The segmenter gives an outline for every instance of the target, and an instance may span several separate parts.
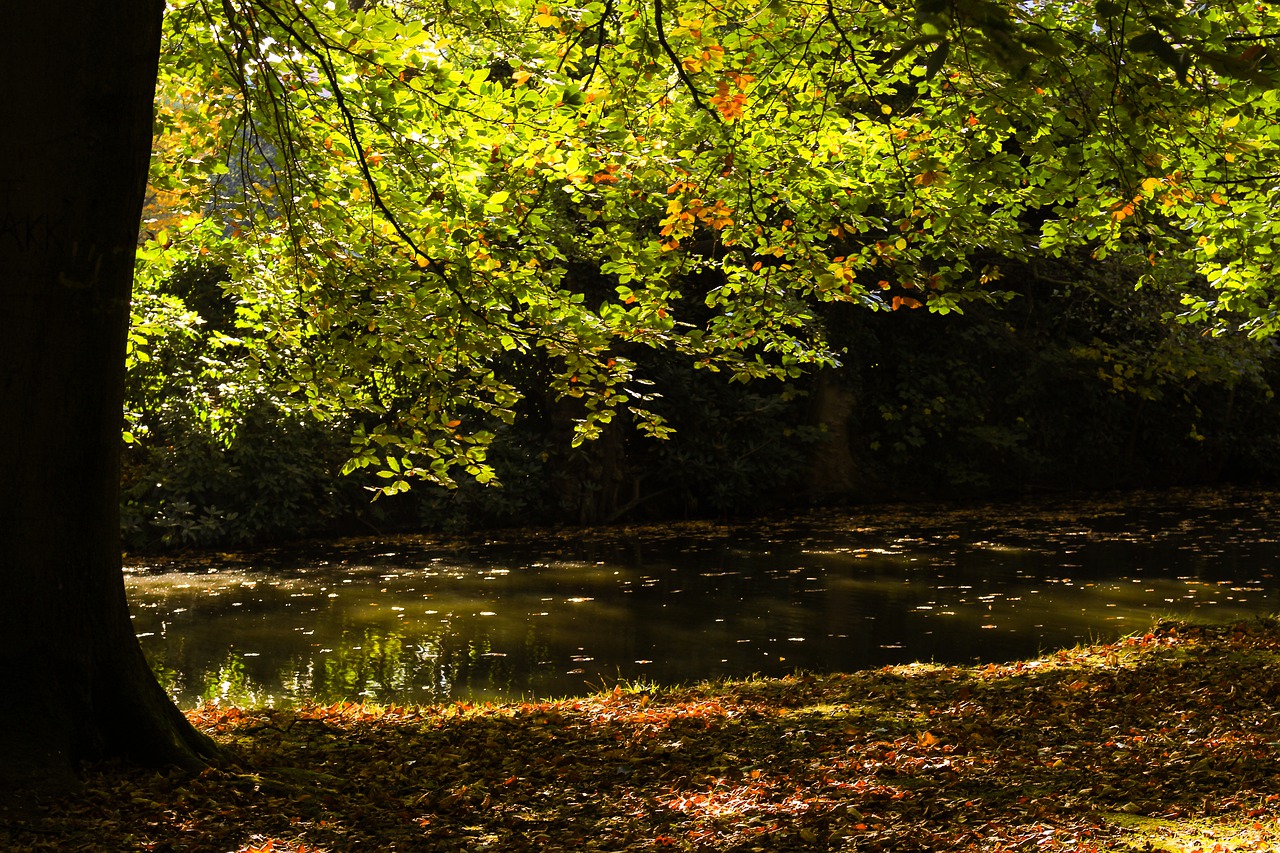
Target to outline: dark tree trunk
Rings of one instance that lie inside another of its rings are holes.
[[[825,369],[817,373],[812,387],[809,422],[825,430],[825,436],[816,446],[810,456],[808,489],[809,497],[819,501],[836,497],[848,498],[854,494],[858,486],[857,465],[853,456],[850,424],[856,404],[856,398],[852,391],[842,385],[838,371]]]
[[[216,754],[212,743],[192,728],[152,677],[132,630],[121,573],[118,492],[124,350],[136,238],[147,173],[163,2],[159,0],[49,0],[0,3],[0,31],[6,35],[0,57],[0,271],[0,665],[6,692],[0,704],[0,794],[42,783],[65,784],[80,760],[116,757],[152,764],[198,765]]]

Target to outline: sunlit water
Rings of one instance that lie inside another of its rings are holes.
[[[612,533],[564,533],[454,547],[404,540],[344,544],[308,556],[268,554],[255,561],[207,559],[181,568],[134,565],[126,574],[137,632],[154,666],[181,705],[207,700],[282,704],[343,699],[402,703],[578,694],[625,681],[666,684],[729,676],[852,669],[918,660],[956,663],[1005,660],[1140,630],[1166,615],[1222,620],[1279,612],[1280,496],[1260,493],[1185,493],[1159,498],[1129,496],[1124,504],[1080,503],[995,507],[960,512],[899,507],[733,527],[693,525]]]

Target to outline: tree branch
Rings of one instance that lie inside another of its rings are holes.
[[[659,44],[672,62],[677,74],[689,92],[695,106],[707,113],[719,124],[721,120],[719,115],[702,100],[702,95],[696,87],[686,71],[681,61],[670,45],[666,37],[663,20],[663,5],[662,0],[654,0],[655,27]]]

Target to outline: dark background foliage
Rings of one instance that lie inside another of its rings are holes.
[[[1278,367],[1274,345],[1171,322],[1177,298],[1152,289],[1135,289],[1113,268],[1083,260],[1046,270],[1020,264],[1006,268],[1003,285],[1018,296],[1003,306],[975,304],[964,315],[827,306],[822,319],[844,365],[790,382],[734,383],[668,353],[640,352],[641,372],[662,392],[651,405],[677,430],[666,442],[645,438],[619,418],[596,441],[570,447],[576,400],[548,397],[537,364],[508,364],[509,378],[526,392],[514,425],[497,424],[490,456],[502,479],[500,487],[463,481],[453,490],[424,484],[407,494],[371,500],[372,479],[340,475],[352,423],[316,420],[300,402],[252,376],[246,353],[224,337],[234,330],[234,301],[216,267],[180,267],[164,289],[205,322],[166,339],[151,361],[131,373],[130,403],[147,429],[125,452],[124,519],[132,549],[240,544],[324,533],[397,530],[463,530],[487,527],[738,516],[830,503],[933,497],[971,499],[1049,491],[1268,480],[1278,473],[1280,417],[1271,395]]]

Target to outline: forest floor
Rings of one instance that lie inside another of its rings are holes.
[[[86,773],[83,790],[24,820],[0,814],[0,850],[227,851],[806,851],[1280,851],[1280,622],[1257,621],[1228,627],[1167,624],[1112,644],[1076,648],[1013,664],[964,667],[914,664],[856,673],[720,683],[677,689],[624,685],[601,695],[550,702],[396,708],[338,705],[279,711],[208,707],[190,713],[194,722],[225,746],[235,763],[197,776],[99,767]]]

